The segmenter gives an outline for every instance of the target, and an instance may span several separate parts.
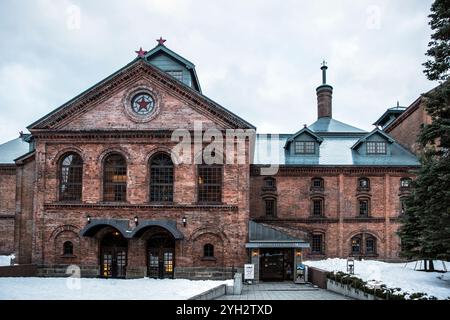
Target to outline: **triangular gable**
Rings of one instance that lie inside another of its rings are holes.
[[[183,57],[174,52],[168,48],[164,44],[160,44],[155,47],[151,50],[145,54],[145,61],[151,62],[152,58],[159,54],[163,54],[167,56],[176,61],[185,67],[190,72],[193,84],[193,88],[202,93],[200,83],[197,76],[195,69],[195,65],[191,62]]]
[[[323,138],[317,135],[308,128],[306,127],[305,127],[299,131],[288,138],[285,144],[284,148],[287,148],[291,142],[292,142],[299,136],[304,133],[308,134],[309,135],[313,138],[320,144],[323,140]]]
[[[361,143],[366,142],[369,138],[375,134],[378,134],[382,136],[390,143],[394,143],[395,141],[394,139],[384,132],[377,128],[376,128],[368,134],[360,138],[351,148],[352,149],[356,149]]]
[[[67,102],[27,127],[29,130],[38,129],[49,129],[54,128],[61,122],[72,118],[100,100],[101,101],[109,91],[113,90],[134,76],[144,73],[160,83],[166,91],[175,93],[183,99],[198,112],[211,119],[216,122],[224,123],[224,127],[248,129],[255,129],[254,126],[212,100],[157,68],[142,58],[137,58],[119,70]]]

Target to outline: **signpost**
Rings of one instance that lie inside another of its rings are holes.
[[[252,282],[254,279],[254,268],[255,268],[254,264],[245,264],[244,267],[244,280],[248,282]]]

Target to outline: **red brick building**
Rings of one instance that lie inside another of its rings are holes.
[[[30,134],[0,146],[0,250],[4,253],[15,252],[19,263],[38,264],[41,275],[56,275],[65,273],[68,265],[80,266],[82,276],[224,278],[250,261],[256,265],[256,277],[263,279],[294,279],[296,266],[301,258],[346,257],[350,255],[382,259],[398,259],[397,218],[401,211],[401,196],[407,192],[411,175],[410,170],[418,165],[417,159],[388,135],[377,129],[369,133],[332,119],[332,87],[325,83],[325,65],[323,84],[317,88],[318,104],[318,121],[294,134],[255,135],[253,126],[202,94],[193,64],[169,49],[161,42],[149,52],[138,51],[138,57],[126,66],[29,126]],[[223,154],[209,147],[223,137],[226,141]],[[180,141],[188,142],[188,147],[179,152]],[[181,129],[175,140],[173,132]]]

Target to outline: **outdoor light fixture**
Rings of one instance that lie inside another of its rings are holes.
[[[91,222],[91,218],[89,214],[87,217],[87,223],[89,224]]]
[[[296,255],[297,257],[301,257],[302,253],[301,250],[296,250]]]
[[[184,216],[182,219],[183,226],[186,227],[187,218]]]
[[[253,257],[257,257],[259,254],[258,250],[257,249],[253,249],[252,251],[252,255]]]
[[[139,216],[135,216],[134,219],[135,225],[137,226],[139,224],[138,217]]]

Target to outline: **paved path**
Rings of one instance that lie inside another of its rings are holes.
[[[314,287],[308,284],[301,285],[290,282],[283,282],[273,283],[269,282],[267,283],[261,283],[253,285],[244,285],[243,290],[241,295],[225,295],[217,299],[220,300],[349,300],[350,298],[344,296],[330,291]]]

